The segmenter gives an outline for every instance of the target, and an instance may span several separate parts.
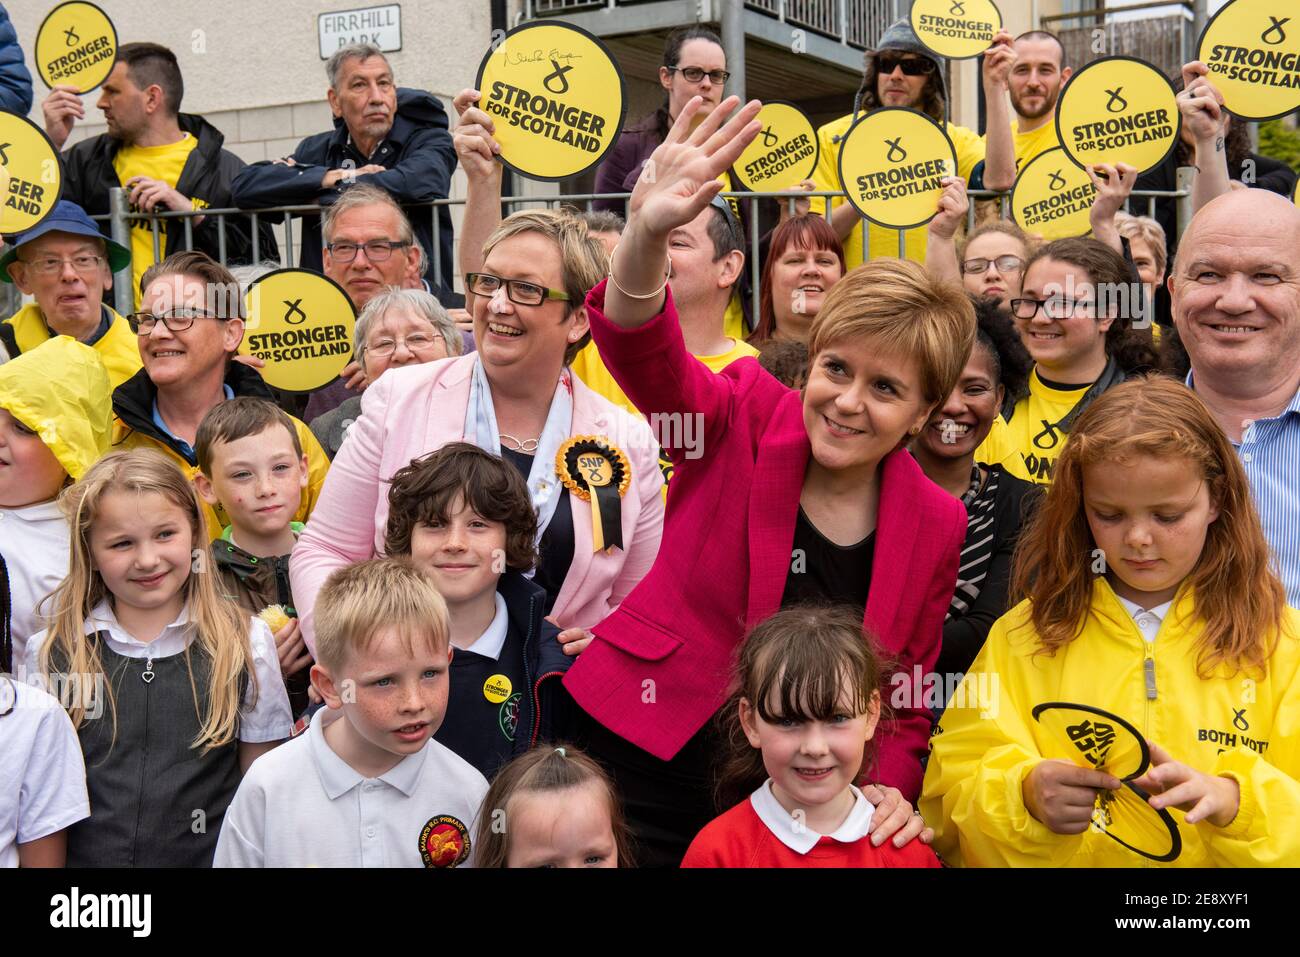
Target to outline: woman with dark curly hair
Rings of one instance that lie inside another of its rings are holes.
[[[977,332],[974,347],[955,387],[909,447],[927,477],[963,503],[969,519],[960,559],[957,584],[946,616],[936,674],[959,676],[966,671],[982,646],[991,626],[1008,609],[1008,585],[1012,556],[1022,525],[1040,493],[1034,485],[1008,474],[1000,465],[978,464],[975,453],[993,425],[1006,393],[1023,390],[1033,364],[1010,318],[989,301],[976,299]],[[956,679],[941,682],[945,690],[957,686]]]

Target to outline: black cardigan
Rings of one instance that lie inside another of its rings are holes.
[[[998,486],[994,497],[993,552],[986,576],[977,599],[964,616],[946,621],[943,627],[942,645],[935,670],[940,675],[965,673],[982,647],[993,623],[1008,611],[1008,595],[1012,557],[1021,530],[1041,499],[1044,490],[1038,486],[1015,477],[996,465],[985,467],[998,470]]]

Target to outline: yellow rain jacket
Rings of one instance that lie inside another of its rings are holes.
[[[112,442],[114,451],[144,448],[156,451],[171,459],[191,481],[199,470],[196,459],[177,440],[158,429],[151,416],[157,392],[146,372],[142,371],[114,390],[112,402],[115,415]],[[298,522],[306,522],[319,496],[329,465],[329,460],[319,442],[304,423],[291,416],[302,450],[308,460],[308,485],[303,489],[299,510],[290,518]],[[228,365],[225,381],[235,396],[252,396],[273,401],[273,394],[256,372],[244,364],[232,361]],[[217,539],[230,521],[224,509],[214,509],[201,500],[211,539]]]
[[[107,306],[102,306],[109,315],[110,324],[106,333],[90,347],[98,354],[107,372],[111,388],[115,388],[135,374],[142,367],[137,338],[126,319]],[[37,303],[28,304],[0,325],[0,337],[11,357],[27,353],[53,336]]]
[[[1189,589],[1181,590],[1152,643],[1147,643],[1107,581],[1099,576],[1082,633],[1053,656],[1033,653],[1040,647],[1029,620],[1029,602],[1022,602],[996,623],[935,734],[919,810],[936,832],[935,849],[949,864],[969,866],[1156,866],[1094,828],[1080,835],[1057,835],[1027,813],[1021,785],[1031,770],[1046,756],[1062,757],[1046,726],[1030,717],[1034,706],[1047,702],[1070,702],[1100,708],[1124,719],[1177,760],[1202,772],[1234,778],[1241,788],[1238,816],[1223,829],[1204,821],[1188,827],[1182,811],[1169,808],[1181,836],[1182,852],[1169,866],[1300,866],[1300,649],[1300,612],[1286,608],[1283,634],[1263,676],[1219,670],[1209,680],[1197,677],[1195,641],[1201,626],[1190,618],[1194,599]],[[1146,658],[1152,658],[1155,697],[1148,697]]]
[[[69,336],[56,336],[0,366],[0,406],[25,426],[38,434],[73,480],[79,480],[94,462],[109,450],[112,428],[111,388],[104,365],[96,351]]]

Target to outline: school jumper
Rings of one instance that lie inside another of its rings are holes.
[[[879,847],[873,846],[868,831],[874,809],[858,788],[851,788],[855,802],[846,820],[832,834],[823,835],[811,830],[789,814],[774,796],[770,778],[748,798],[708,824],[693,841],[680,865],[684,868],[886,868],[913,867],[937,868],[942,866],[931,848],[914,839],[899,849],[888,840]]]

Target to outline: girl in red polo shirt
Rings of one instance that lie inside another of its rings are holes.
[[[881,711],[881,665],[853,608],[799,606],[775,614],[756,627],[740,650],[734,694],[723,711],[730,754],[721,772],[718,790],[722,805],[740,801],[697,834],[682,863],[682,867],[939,867],[941,863],[930,848],[916,839],[899,848],[889,841],[877,846],[871,838],[873,807],[853,783],[860,776]]]

